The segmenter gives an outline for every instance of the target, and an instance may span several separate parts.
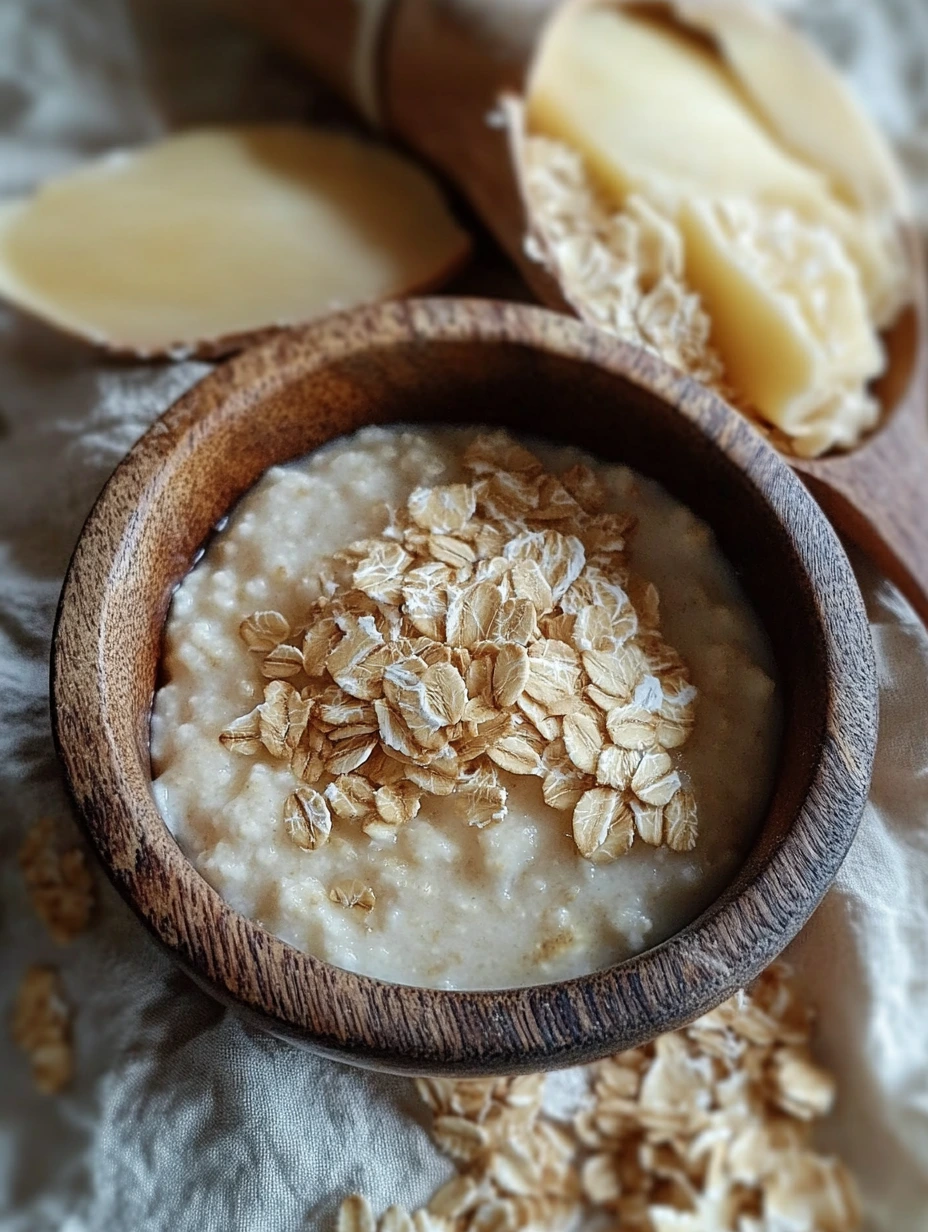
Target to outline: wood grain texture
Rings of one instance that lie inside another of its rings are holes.
[[[538,37],[560,0],[533,0],[525,5],[501,4],[497,0],[396,0],[382,57],[384,112],[387,129],[425,158],[462,191],[518,269],[533,293],[548,307],[573,314],[554,277],[526,251],[527,222],[526,211],[509,132],[501,122],[500,99],[509,93],[520,98]]]
[[[547,20],[562,0],[508,0],[395,0],[381,55],[383,105],[387,128],[459,186],[542,302],[555,310],[573,313],[554,278],[526,252],[526,209],[507,131],[488,122],[506,92],[521,96],[535,46]],[[810,462],[788,456],[841,532],[867,552],[904,593],[928,624],[928,325],[924,252],[917,232],[906,227],[915,296],[914,307],[886,336],[891,368],[879,386],[885,411],[882,425],[853,451]],[[319,24],[306,22],[316,0],[299,0],[267,9],[251,0],[219,0],[223,4],[260,14],[263,28],[332,80],[332,49]]]
[[[886,340],[891,362],[877,389],[884,409],[882,424],[851,452],[812,460],[789,459],[840,531],[864,550],[907,597],[924,623],[928,626],[928,315],[926,311],[924,261],[920,237],[909,236],[917,282],[917,299]]]
[[[85,525],[62,591],[52,662],[54,727],[68,784],[86,830],[116,886],[155,936],[207,989],[273,1032],[345,1060],[404,1072],[469,1074],[530,1071],[587,1060],[638,1043],[709,1009],[762,969],[807,921],[847,852],[864,805],[876,738],[876,680],[869,630],[852,571],[833,531],[806,489],[753,429],[715,396],[648,355],[564,316],[525,306],[437,298],[364,309],[272,340],[217,369],[160,418],[116,470]],[[761,836],[731,889],[693,925],[643,956],[590,976],[552,985],[485,993],[420,990],[350,974],[297,951],[231,910],[187,862],[158,814],[151,790],[147,731],[165,618],[173,589],[220,518],[271,464],[294,458],[366,423],[393,421],[496,423],[570,442],[653,476],[712,525],[772,638],[782,680],[786,718],[780,773]]]

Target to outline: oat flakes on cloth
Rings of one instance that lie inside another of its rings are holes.
[[[340,1196],[354,1189],[367,1193],[378,1211],[394,1200],[417,1206],[452,1170],[427,1137],[425,1109],[408,1081],[353,1071],[252,1032],[194,988],[154,947],[99,876],[96,926],[66,949],[56,947],[31,911],[15,855],[29,826],[43,813],[67,820],[67,807],[55,770],[47,714],[47,655],[54,609],[67,559],[92,500],[120,457],[157,414],[206,370],[204,365],[107,365],[87,349],[0,308],[0,855],[0,1002],[4,1019],[28,964],[58,964],[65,996],[75,1009],[76,1075],[67,1095],[46,1098],[34,1090],[24,1058],[0,1030],[0,1231],[11,1232],[283,1232],[330,1228]],[[869,1232],[925,1232],[928,1217],[928,637],[893,591],[861,564],[880,665],[883,715],[871,806],[838,883],[790,953],[811,996],[821,1007],[820,1052],[839,1078],[840,1103],[821,1140],[854,1167],[863,1187]],[[311,115],[311,92],[300,74],[212,16],[178,0],[23,0],[0,6],[0,196],[12,195],[102,149],[153,137],[169,127],[197,121]],[[923,220],[928,220],[928,11],[923,0],[809,0],[797,7],[799,20],[843,64],[894,139],[914,178]]]

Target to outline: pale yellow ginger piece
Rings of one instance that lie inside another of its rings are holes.
[[[815,62],[824,82],[813,90],[824,116],[804,141],[798,138],[797,107],[779,99],[777,83],[794,81],[798,63],[809,67],[803,44],[776,19],[681,3],[683,14],[719,38],[718,53],[670,23],[607,5],[571,6],[550,25],[529,81],[523,180],[532,218],[531,241],[581,315],[651,349],[684,370],[722,389],[785,434],[797,452],[809,456],[852,445],[876,422],[879,410],[866,385],[884,371],[885,355],[877,331],[890,325],[912,292],[897,225],[905,210],[904,194],[879,138],[847,98],[828,67]],[[845,145],[827,157],[828,135],[845,125]],[[645,248],[635,242],[650,211],[649,234],[663,238]],[[659,252],[660,278],[649,291],[648,267]],[[753,91],[749,71],[763,64]]]
[[[710,36],[751,100],[757,112],[792,153],[827,175],[832,192],[849,204],[875,213],[903,217],[910,211],[904,180],[884,137],[863,110],[844,79],[808,39],[786,21],[762,6],[749,4],[707,4],[699,0],[676,0],[675,9],[687,25]],[[878,325],[899,308],[890,295],[881,308],[873,303]],[[883,265],[883,276],[888,276],[887,291],[897,279],[898,270]],[[874,302],[878,299],[878,287],[873,287]]]
[[[785,152],[744,103],[735,80],[716,56],[674,27],[603,4],[568,10],[545,36],[529,82],[529,128],[557,137],[583,154],[596,178],[608,186],[620,201],[630,191],[643,191],[672,203],[681,194],[739,195],[816,210],[827,197],[827,179]]]
[[[858,251],[861,269],[886,269],[886,237],[871,231],[833,189],[827,170],[795,157],[769,121],[770,112],[786,113],[785,128],[793,139],[798,126],[788,107],[773,108],[774,80],[766,81],[761,108],[755,108],[744,84],[720,56],[678,26],[604,4],[568,10],[548,29],[529,79],[529,129],[560,139],[585,157],[595,180],[607,187],[617,202],[634,191],[671,210],[689,197],[737,198],[764,205],[790,207],[809,222],[825,222]],[[759,53],[747,51],[748,33],[727,34],[733,64],[752,65]],[[778,74],[783,64],[795,63],[795,39],[790,39],[770,73]],[[902,206],[893,175],[880,205]],[[705,21],[721,32],[723,44],[731,21]]]
[[[721,201],[694,199],[682,204],[678,218],[686,243],[686,274],[712,319],[712,340],[724,360],[727,380],[748,397],[755,410],[790,436],[797,453],[814,456],[833,446],[851,446],[878,420],[879,404],[865,393],[866,383],[882,373],[886,357],[870,320],[858,272],[835,234],[822,225],[809,225],[788,209],[765,210],[743,200]]]
[[[470,246],[427,174],[392,151],[344,133],[286,125],[192,130],[141,149],[109,156],[45,184],[29,199],[0,208],[0,295],[56,326],[112,348],[148,355],[211,345],[264,329],[301,323],[325,313],[435,285],[461,264]]]

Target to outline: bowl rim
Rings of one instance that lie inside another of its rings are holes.
[[[115,470],[91,510],[70,561],[56,614],[51,661],[51,707],[55,745],[77,814],[110,879],[151,933],[201,985],[266,1029],[343,1060],[399,1072],[474,1074],[527,1072],[592,1060],[686,1023],[753,979],[793,938],[818,905],[850,847],[866,800],[876,741],[877,673],[864,606],[849,561],[825,516],[788,466],[744,418],[709,391],[646,352],[572,319],[537,307],[493,301],[432,298],[365,307],[292,330],[239,355],[207,374],[154,422]],[[160,475],[171,452],[188,447],[198,421],[232,398],[253,407],[302,374],[367,349],[422,340],[521,345],[594,365],[643,389],[681,414],[740,469],[787,530],[811,589],[829,667],[823,741],[808,793],[781,844],[738,892],[656,947],[603,970],[568,980],[499,990],[445,990],[394,984],[332,966],[293,947],[229,907],[184,855],[162,819],[150,790],[142,800],[132,783],[131,750],[121,747],[99,678],[108,590],[126,526],[139,517],[139,497]],[[128,828],[128,847],[116,834],[114,817]],[[100,771],[96,784],[87,783],[88,758]],[[467,1047],[474,1037],[483,1042],[479,1059]],[[257,356],[263,378],[249,383]],[[655,1022],[655,1004],[671,1008]]]

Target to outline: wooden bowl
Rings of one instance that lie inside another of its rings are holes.
[[[755,976],[785,946],[813,912],[850,846],[865,802],[876,738],[876,678],[868,624],[850,565],[830,525],[798,479],[745,421],[703,388],[646,354],[566,317],[535,308],[480,301],[433,299],[366,308],[274,339],[218,368],[159,419],[119,466],[91,513],[75,551],[61,597],[53,653],[53,713],[57,746],[80,817],[113,882],[153,934],[202,986],[268,1030],[340,1059],[399,1072],[477,1074],[534,1071],[588,1060],[634,1045],[705,1012]],[[229,908],[186,859],[158,813],[150,786],[149,717],[170,596],[217,522],[269,466],[301,455],[364,424],[394,421],[484,422],[567,441],[653,476],[712,526],[772,639],[782,681],[786,722],[778,780],[761,835],[734,884],[695,923],[643,955],[581,979],[495,992],[458,992],[401,986],[346,972],[296,950]]]

